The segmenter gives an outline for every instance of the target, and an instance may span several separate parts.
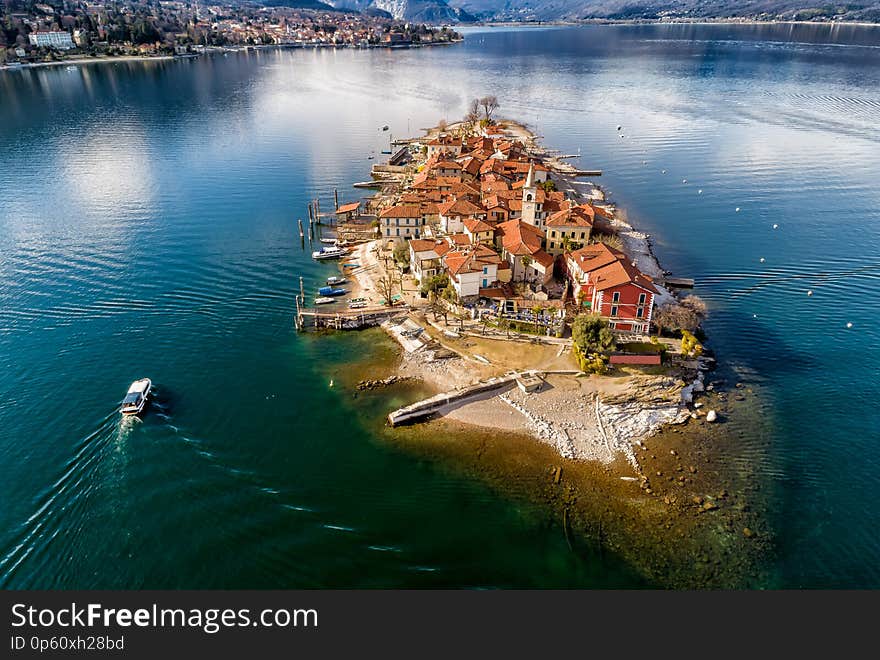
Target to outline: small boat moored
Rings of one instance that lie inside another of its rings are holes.
[[[346,255],[348,251],[345,249],[334,245],[329,247],[323,247],[321,250],[312,252],[312,258],[317,260],[334,259],[340,258]]]
[[[123,415],[137,415],[143,410],[147,402],[147,399],[151,391],[152,385],[150,378],[143,378],[132,383],[126,395],[121,404],[120,411]]]
[[[319,242],[330,245],[336,245],[337,243],[337,239],[335,238],[321,238]]]
[[[337,276],[331,276],[326,279],[326,285],[340,285],[344,284],[348,281],[345,277]]]
[[[331,297],[319,297],[314,300],[315,305],[330,304],[336,302],[336,299]]]
[[[367,302],[363,301],[358,301],[360,302],[350,302],[348,306],[351,309],[360,309],[365,308],[368,306]]]
[[[326,286],[319,289],[319,294],[322,296],[340,296],[346,294],[347,292],[345,289],[337,288],[330,286]]]

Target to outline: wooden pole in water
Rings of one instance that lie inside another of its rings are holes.
[[[300,285],[300,296],[304,305],[304,284],[303,277],[301,276],[299,277]]]
[[[311,201],[309,201],[308,206],[308,216],[310,221],[314,220],[313,219],[313,211]]]
[[[318,198],[316,198],[315,201],[315,209],[316,217],[320,218],[321,217],[320,210],[320,202]]]
[[[299,234],[301,239],[304,238],[304,232],[303,228],[302,219],[298,219],[299,230]]]
[[[335,209],[339,209],[338,196],[338,189],[334,187],[334,199]]]

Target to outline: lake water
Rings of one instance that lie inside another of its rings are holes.
[[[320,338],[295,335],[291,303],[301,275],[312,290],[334,267],[312,262],[300,246],[295,222],[315,195],[330,209],[334,187],[348,201],[389,139],[462,114],[470,97],[496,93],[504,115],[531,123],[552,147],[581,155],[580,165],[606,171],[602,181],[635,225],[652,234],[664,267],[695,279],[711,310],[706,330],[726,368],[760,395],[763,423],[742,428],[730,460],[750,461],[769,482],[775,550],[769,587],[880,587],[878,414],[880,343],[872,288],[880,284],[880,29],[824,26],[600,26],[577,28],[471,30],[459,46],[403,51],[269,51],[177,61],[122,63],[0,72],[0,420],[0,585],[7,588],[640,586],[629,568],[606,557],[603,566],[574,558],[540,512],[506,500],[482,485],[380,443],[374,426],[385,410],[370,410],[327,382],[353,362],[390,349],[372,333]],[[131,381],[147,374],[157,385],[157,402],[143,421],[120,424],[115,406]]]

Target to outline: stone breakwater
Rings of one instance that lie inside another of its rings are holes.
[[[522,414],[528,421],[528,425],[533,434],[540,440],[552,444],[563,458],[575,459],[576,455],[573,442],[564,429],[555,426],[538,415],[531,412],[524,406],[512,400],[508,394],[502,394],[499,398]]]

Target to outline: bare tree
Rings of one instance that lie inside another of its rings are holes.
[[[472,99],[469,104],[467,112],[465,115],[465,120],[470,126],[472,128],[478,123],[480,114],[479,112],[480,108],[480,101],[477,99]]]
[[[655,309],[652,316],[652,320],[661,332],[664,330],[671,332],[682,330],[693,332],[699,327],[700,321],[700,315],[685,305],[676,303],[668,303]]]
[[[497,97],[493,95],[489,95],[479,99],[479,103],[482,107],[487,122],[491,120],[492,113],[500,107]]]
[[[446,119],[441,119],[438,123],[438,129],[441,133],[446,131],[448,128],[448,123]]]
[[[707,311],[707,307],[704,301],[696,295],[689,295],[681,300],[681,305],[695,313],[700,317],[704,317]]]
[[[392,306],[392,298],[394,290],[394,276],[387,272],[381,276],[377,282],[377,288],[380,294],[384,299],[386,306]]]

